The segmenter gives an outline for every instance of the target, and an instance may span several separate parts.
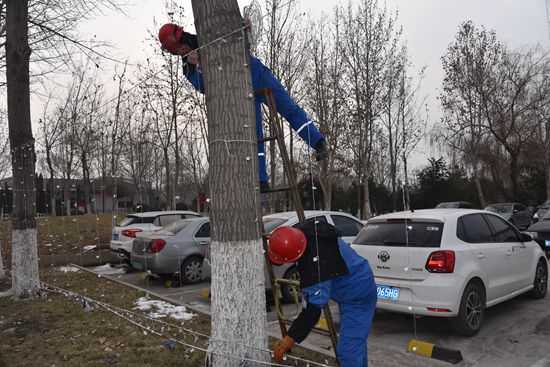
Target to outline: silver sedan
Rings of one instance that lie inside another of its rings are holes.
[[[341,234],[343,240],[351,244],[364,225],[362,221],[351,215],[342,212],[332,211],[324,211],[320,210],[316,211],[311,210],[304,213],[307,222],[314,220],[318,222],[327,222],[335,226]],[[266,233],[270,233],[277,228],[281,226],[297,226],[299,222],[296,211],[271,214],[263,217],[264,229]],[[290,264],[274,265],[273,267],[275,278],[281,278],[293,280],[299,280],[299,274],[295,263]],[[203,278],[208,281],[211,276],[211,272],[210,251],[207,251],[203,264]],[[281,287],[281,292],[283,297],[283,301],[291,303],[294,298],[291,289],[288,285],[284,284]],[[265,284],[269,285],[268,273],[266,268],[265,275]]]
[[[131,266],[138,271],[147,271],[160,275],[172,275],[178,272],[182,283],[192,284],[202,282],[202,264],[205,251],[210,243],[211,230],[208,216],[186,219],[175,222],[154,233],[137,237],[133,243],[131,258]]]

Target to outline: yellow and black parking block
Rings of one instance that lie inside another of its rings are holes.
[[[463,360],[462,354],[459,350],[446,348],[441,347],[431,343],[420,341],[413,338],[409,343],[408,347],[407,352],[430,358],[431,358],[455,364]]]

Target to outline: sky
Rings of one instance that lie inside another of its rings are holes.
[[[437,98],[443,74],[440,59],[449,44],[454,38],[460,24],[471,19],[476,25],[495,30],[499,39],[514,47],[530,46],[538,43],[550,50],[549,33],[545,0],[385,0],[389,9],[399,11],[398,21],[403,27],[403,37],[407,42],[414,65],[419,68],[423,65],[427,66],[426,76],[423,82],[422,93],[427,96],[432,124],[440,115]],[[136,63],[147,57],[148,47],[147,37],[151,31],[155,35],[157,31],[155,24],[167,23],[168,19],[160,0],[134,0],[134,4],[127,8],[126,16],[116,13],[106,13],[101,17],[82,25],[82,30],[101,39],[110,41],[116,46],[111,55],[120,59],[129,59],[130,63]],[[313,18],[318,17],[325,13],[329,14],[336,5],[346,5],[348,1],[322,0],[295,0],[294,3]],[[440,154],[432,150],[426,142],[422,142],[413,158],[413,165],[426,165],[426,157]],[[192,28],[193,21],[191,0],[176,1],[184,10],[187,26]],[[250,1],[239,1],[240,7],[247,5]],[[32,116],[37,116],[34,110]]]

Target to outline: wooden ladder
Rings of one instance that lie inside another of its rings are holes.
[[[264,95],[269,110],[268,121],[274,136],[263,139],[262,143],[276,139],[283,163],[284,171],[288,181],[289,187],[284,189],[277,189],[267,190],[266,193],[285,190],[289,190],[291,195],[291,199],[301,225],[305,225],[306,221],[303,207],[299,195],[295,169],[290,160],[286,147],[284,139],[284,132],[282,124],[278,114],[274,97],[271,88],[263,88],[255,92],[256,96]],[[268,256],[268,242],[269,234],[266,234],[262,222],[263,242],[266,263],[277,310],[277,315],[281,333],[283,337],[287,335],[287,325],[291,325],[292,321],[286,318],[281,309],[280,298],[280,282],[296,286],[298,282],[281,279],[275,279],[273,268]],[[337,335],[329,305],[327,304],[323,309],[328,328],[328,333],[326,330],[315,327],[313,331],[330,336],[336,360],[339,367],[337,355]]]

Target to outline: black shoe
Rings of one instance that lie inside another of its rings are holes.
[[[320,161],[325,160],[328,158],[328,148],[325,140],[322,140],[318,142],[314,148],[316,152],[316,161]]]
[[[265,181],[260,181],[260,192],[262,193],[266,192],[270,190],[270,186],[269,182]]]

